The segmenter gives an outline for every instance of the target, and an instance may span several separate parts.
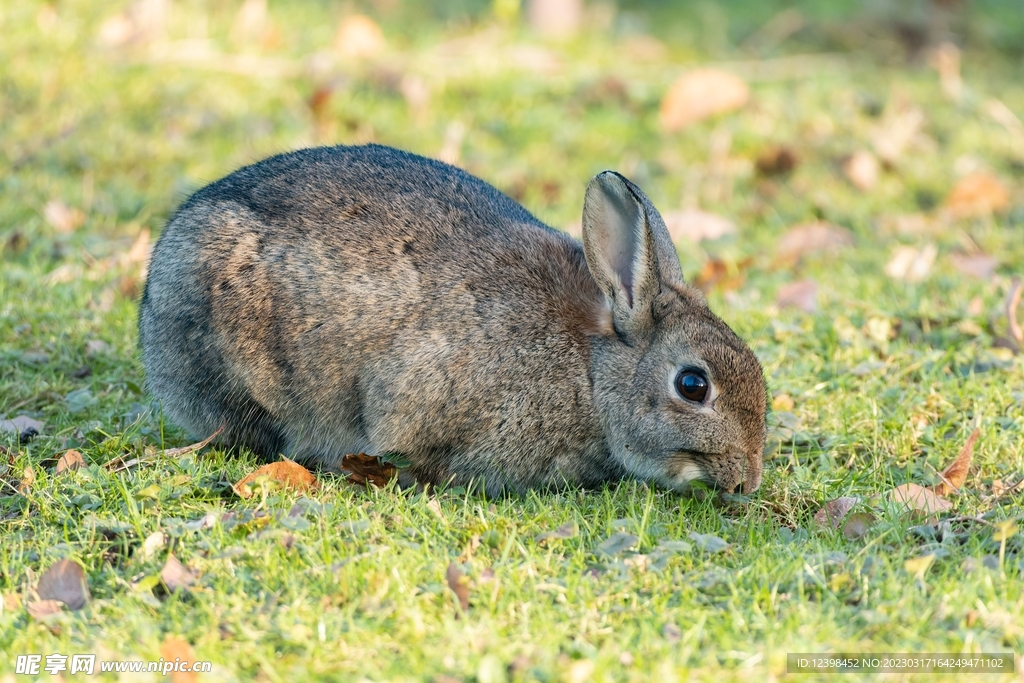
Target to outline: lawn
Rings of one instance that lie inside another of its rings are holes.
[[[1014,3],[989,1],[937,11],[933,6],[808,2],[785,14],[781,3],[588,3],[578,35],[554,39],[528,27],[518,2],[402,3],[257,2],[141,0],[131,7],[71,0],[56,3],[0,0],[0,658],[0,682],[18,682],[17,655],[93,653],[103,661],[190,658],[212,664],[197,680],[539,681],[827,679],[827,674],[787,673],[787,653],[1016,653],[1016,671],[1024,670],[1024,549],[1015,525],[1024,514],[1024,361],[1011,329],[1014,277],[1024,276],[1024,20]],[[148,398],[135,335],[147,250],[174,208],[193,191],[249,162],[303,146],[371,141],[451,161],[494,184],[556,228],[577,231],[584,189],[593,174],[613,167],[637,182],[676,228],[682,269],[762,360],[773,399],[763,485],[753,496],[680,495],[636,482],[491,500],[459,489],[421,491],[359,485],[323,471],[305,492],[260,479],[244,499],[231,486],[261,465],[251,454],[212,448],[164,452],[191,443]],[[669,131],[660,111],[674,81],[701,64],[742,78],[750,96],[730,110]],[[892,490],[903,484],[935,486],[977,428],[974,459],[948,509],[910,509]],[[42,604],[41,578],[50,566],[85,570],[83,605]],[[837,528],[815,513],[842,496],[857,502]],[[724,218],[724,235],[691,240]],[[71,449],[81,454],[80,468],[58,462]],[[373,23],[351,19],[363,4]]]

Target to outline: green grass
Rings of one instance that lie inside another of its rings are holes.
[[[685,67],[707,58],[748,58],[726,48],[756,26],[742,6],[705,12],[728,40],[721,54],[709,35],[686,45],[659,4],[647,24],[667,41],[663,55],[644,61],[628,48],[632,19],[564,44],[547,44],[476,9],[472,22],[418,13],[415,32],[400,10],[381,19],[391,49],[378,63],[333,63],[321,57],[343,12],[316,3],[270,3],[275,32],[251,45],[230,37],[236,2],[175,2],[167,30],[170,40],[209,38],[214,49],[250,60],[186,62],[186,44],[173,41],[179,61],[160,61],[148,45],[108,48],[96,37],[106,12],[98,2],[0,2],[0,418],[24,414],[43,422],[42,435],[21,447],[12,433],[0,433],[0,554],[0,681],[12,680],[15,654],[99,652],[101,659],[157,659],[167,636],[182,636],[214,669],[208,680],[716,680],[785,677],[787,652],[1021,652],[1024,645],[1021,535],[1001,545],[993,539],[997,522],[1021,518],[1022,493],[993,497],[993,484],[1024,477],[1024,360],[992,346],[1011,275],[1024,273],[1024,145],[983,112],[992,97],[1024,117],[1020,59],[971,42],[964,54],[962,103],[947,102],[932,69],[893,57],[895,38],[870,36],[832,58],[781,62],[759,73],[747,62],[731,67],[752,81],[752,105],[670,136],[659,131],[657,115],[661,94]],[[326,474],[314,494],[270,490],[244,502],[229,487],[258,464],[250,455],[209,449],[174,459],[151,449],[186,444],[185,436],[151,409],[134,337],[140,265],[123,258],[141,230],[157,231],[188,193],[250,161],[305,145],[369,140],[437,156],[456,120],[465,127],[459,164],[521,199],[536,215],[560,228],[577,222],[587,178],[608,166],[626,172],[667,212],[691,196],[740,225],[738,236],[679,250],[689,277],[710,257],[748,264],[738,290],[710,292],[711,303],[762,357],[773,393],[790,395],[794,408],[778,413],[763,486],[749,501],[685,498],[638,483],[488,501],[456,490],[433,494],[356,488]],[[975,426],[981,429],[975,463],[941,542],[885,500],[885,491],[903,482],[934,483]],[[973,167],[989,168],[1011,189],[1011,209],[994,216],[952,222],[933,234],[902,234],[890,228],[894,217],[937,212],[961,173]],[[841,163],[902,107],[918,107],[926,114],[920,137],[868,194],[857,191],[841,176]],[[51,563],[65,556],[84,565],[93,601],[42,623],[25,612],[35,580]],[[855,246],[836,255],[811,255],[792,268],[775,263],[775,244],[790,225],[821,218],[851,229]],[[826,500],[860,495],[879,521],[857,541],[816,526],[811,518]],[[927,278],[916,285],[894,280],[882,272],[895,247],[932,242],[940,254]],[[752,168],[757,155],[774,143],[792,146],[802,161],[789,177],[762,178]],[[804,277],[820,282],[818,313],[775,307],[778,287]],[[167,594],[156,581],[169,551],[200,575],[191,592]],[[952,253],[977,248],[1000,259],[992,278],[973,280],[952,267]],[[972,20],[970,36],[1021,35],[996,2]],[[44,206],[54,198],[83,213],[81,227],[61,234],[43,218]],[[470,580],[470,611],[462,614],[444,576],[454,561]],[[431,93],[426,109],[413,113],[401,94],[401,77],[419,78]],[[711,139],[731,139],[720,191],[708,160]],[[794,47],[836,48],[824,23],[796,35]],[[620,530],[637,536],[637,548],[608,558],[597,547]],[[69,446],[81,450],[88,468],[56,476],[54,462]],[[489,68],[518,60],[528,44],[550,70]],[[731,545],[720,553],[700,551],[689,534],[713,534]],[[146,558],[141,542],[161,530],[170,544]],[[930,551],[938,559],[919,577],[904,564]],[[334,91],[316,117],[307,101],[322,86]],[[569,539],[536,539],[567,522],[579,528]],[[115,474],[102,465],[119,456],[143,463]],[[37,478],[23,496],[13,490],[28,467]]]

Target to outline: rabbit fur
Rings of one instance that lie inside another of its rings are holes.
[[[305,149],[270,158],[239,170],[197,192],[178,209],[155,244],[140,310],[140,340],[148,387],[172,421],[199,437],[225,425],[220,444],[243,447],[272,460],[280,454],[329,469],[338,468],[345,453],[399,454],[411,464],[401,472],[403,482],[473,484],[493,493],[563,485],[592,486],[630,476],[684,491],[697,479],[728,490],[754,491],[760,484],[767,395],[761,366],[749,347],[709,309],[701,293],[684,282],[677,254],[659,212],[636,186],[614,172],[599,173],[587,187],[583,213],[583,243],[545,225],[500,191],[455,167],[380,145]],[[709,384],[704,402],[682,399],[673,382],[684,367],[703,374]]]

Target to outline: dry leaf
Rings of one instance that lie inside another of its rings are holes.
[[[527,19],[531,28],[543,36],[554,38],[565,38],[576,34],[579,30],[582,23],[583,11],[583,0],[529,0],[528,4]]]
[[[681,211],[669,212],[662,214],[665,223],[672,241],[687,240],[691,242],[700,242],[704,240],[714,240],[738,232],[735,224],[727,218],[697,209],[686,209]]]
[[[538,542],[543,542],[552,539],[566,539],[574,537],[578,532],[578,526],[576,522],[568,522],[553,530],[539,534],[534,538]]]
[[[467,612],[469,608],[469,588],[468,581],[457,564],[453,562],[448,565],[446,572],[446,578],[448,586],[453,592],[457,598],[461,613]]]
[[[70,610],[78,610],[85,606],[90,599],[85,573],[79,564],[66,558],[56,562],[49,567],[39,579],[36,591],[40,600],[57,600],[65,604]]]
[[[1012,337],[1018,345],[1018,349],[1024,346],[1024,331],[1018,321],[1016,314],[1017,308],[1019,307],[1024,289],[1024,282],[1020,278],[1015,276],[1011,281],[1011,286],[1007,296],[1005,307],[1010,333]]]
[[[959,454],[941,473],[942,481],[931,488],[938,496],[948,495],[958,490],[965,482],[973,457],[975,444],[979,437],[980,429],[975,429],[970,436]]]
[[[1010,204],[1010,193],[1004,184],[992,174],[984,171],[977,171],[961,179],[951,192],[946,201],[945,206],[955,217],[964,218],[987,215],[1006,211]]]
[[[360,453],[344,455],[341,468],[347,479],[351,483],[359,485],[370,483],[380,488],[384,487],[399,474],[397,468],[378,457]]]
[[[157,551],[164,547],[166,542],[166,538],[163,532],[157,531],[146,537],[141,546],[140,551],[143,559],[148,559],[154,556]]]
[[[710,68],[702,68],[688,72],[676,80],[670,87],[661,103],[660,120],[662,127],[669,132],[675,131],[714,115],[731,111],[743,107],[749,99],[750,94],[747,84],[739,77],[726,71]]]
[[[826,503],[814,516],[814,522],[820,526],[829,526],[834,529],[838,529],[842,525],[844,520],[851,510],[860,499],[853,497],[844,496]]]
[[[225,425],[222,424],[216,431],[205,439],[199,442],[183,447],[169,449],[165,449],[162,453],[165,457],[180,457],[193,452],[200,450],[208,445],[225,430]]]
[[[28,614],[37,620],[41,620],[52,615],[61,613],[63,605],[62,601],[49,599],[50,600],[41,600],[28,603],[26,607]]]
[[[903,504],[911,511],[920,511],[930,515],[937,512],[942,512],[952,508],[952,504],[932,491],[915,483],[907,483],[895,487],[889,494],[890,501]]]
[[[18,492],[23,496],[27,496],[36,479],[33,468],[30,466],[24,467],[22,478],[17,487]]]
[[[772,402],[772,410],[778,412],[785,412],[792,411],[795,405],[793,398],[788,393],[781,393],[774,396]]]
[[[785,284],[779,290],[776,297],[777,305],[781,308],[794,307],[808,313],[812,313],[817,310],[817,296],[819,287],[816,281],[809,279]]]
[[[880,168],[878,160],[872,153],[865,150],[859,150],[851,155],[843,165],[843,171],[847,178],[857,189],[866,192],[872,189],[878,181]]]
[[[925,121],[925,115],[920,109],[909,107],[887,117],[873,136],[872,141],[875,152],[881,160],[890,165],[894,165],[899,161],[908,145],[917,135],[922,125]]]
[[[948,99],[958,102],[962,98],[963,84],[960,71],[960,49],[954,44],[947,41],[940,44],[930,57],[930,63],[938,72],[943,93]]]
[[[782,237],[776,248],[776,253],[779,260],[785,262],[793,262],[807,254],[822,252],[834,252],[853,244],[853,237],[849,230],[824,221],[818,221],[799,225],[790,228]]]
[[[791,148],[784,146],[777,146],[766,149],[759,154],[755,162],[755,169],[760,175],[767,176],[783,175],[791,172],[799,164],[799,157]]]
[[[58,475],[66,471],[74,471],[86,465],[82,456],[78,450],[70,449],[60,457],[56,465],[55,472]]]
[[[993,256],[982,253],[969,254],[961,253],[955,253],[950,255],[950,259],[954,268],[961,273],[968,276],[982,280],[986,280],[990,279],[999,264],[999,260]]]
[[[752,258],[746,258],[738,262],[729,262],[712,257],[702,265],[701,270],[693,280],[692,284],[706,294],[716,288],[726,291],[736,290],[742,285],[745,279],[743,272],[752,262]]]
[[[385,39],[379,26],[367,16],[359,14],[347,16],[340,24],[335,38],[334,45],[338,53],[346,57],[361,58],[373,56],[381,52],[385,46]]]
[[[285,488],[300,491],[310,490],[316,487],[317,481],[313,474],[303,466],[287,459],[262,466],[242,479],[233,486],[235,493],[244,499],[252,496],[251,484],[258,478],[265,476],[271,480],[279,483]]]
[[[81,210],[70,208],[60,200],[52,199],[44,207],[44,217],[57,232],[64,234],[68,234],[73,232],[84,223],[85,215]]]
[[[190,665],[195,662],[195,655],[192,647],[186,640],[171,636],[167,636],[161,646],[160,655],[165,662],[186,662]],[[196,673],[189,671],[181,671],[175,670],[170,672],[169,678],[172,683],[194,683],[197,679]]]
[[[856,540],[864,536],[873,524],[875,520],[874,516],[869,512],[859,512],[848,515],[843,526],[842,532],[845,537],[850,540]]]
[[[908,246],[902,246],[896,247],[890,260],[884,267],[884,271],[889,277],[911,283],[922,282],[929,274],[938,252],[935,244],[929,243],[920,249]]]
[[[190,569],[181,563],[172,553],[168,557],[160,574],[161,579],[167,588],[169,592],[174,593],[178,591],[187,589],[196,582],[198,576]]]

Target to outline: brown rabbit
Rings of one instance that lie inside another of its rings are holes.
[[[761,366],[749,348],[712,312],[699,292],[684,283],[678,257],[659,213],[639,189],[614,171],[598,174],[587,187],[583,211],[583,244],[547,226],[490,185],[454,167],[378,145],[308,149],[274,157],[237,171],[194,194],[171,219],[155,247],[140,311],[140,338],[149,387],[172,421],[201,437],[226,423],[220,443],[244,447],[270,459],[281,455],[335,469],[345,453],[400,454],[412,464],[404,472],[422,482],[482,485],[489,493],[563,484],[591,485],[631,476],[685,491],[693,479],[750,493],[760,485],[765,434],[766,392]]]

